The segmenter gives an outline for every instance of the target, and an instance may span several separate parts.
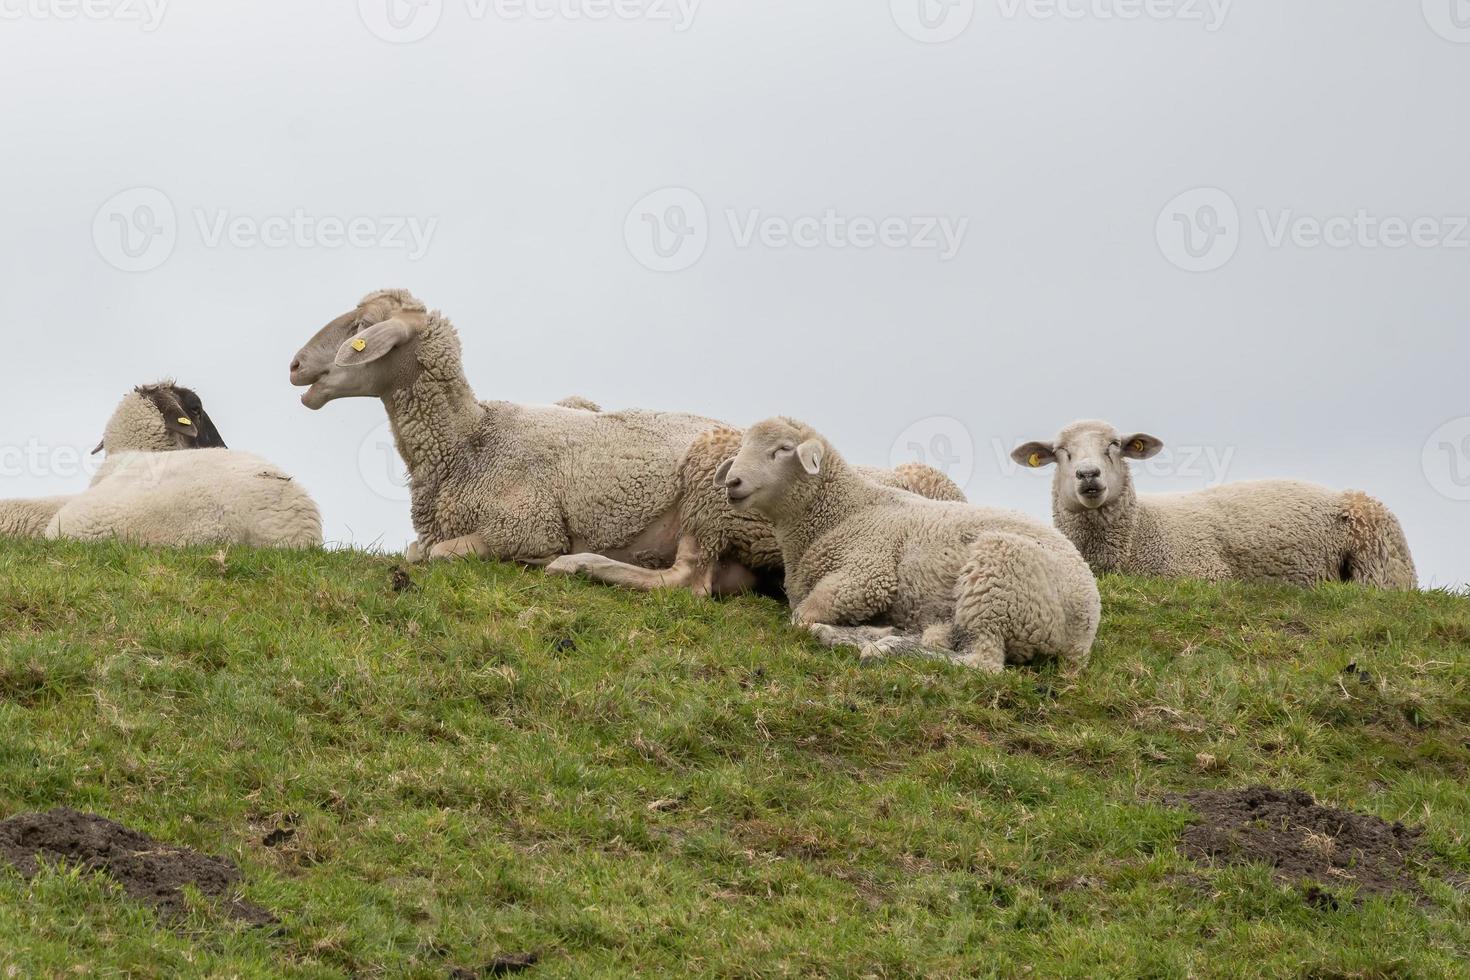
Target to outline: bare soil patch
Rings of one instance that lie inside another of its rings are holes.
[[[0,863],[12,866],[28,879],[39,872],[41,862],[64,863],[107,875],[119,883],[129,897],[152,905],[168,916],[185,912],[184,886],[192,885],[203,894],[220,902],[223,909],[232,917],[255,927],[277,921],[267,910],[231,897],[231,892],[242,879],[242,872],[231,860],[165,844],[102,817],[60,807],[45,813],[21,813],[0,822]]]

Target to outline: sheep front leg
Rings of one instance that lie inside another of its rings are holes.
[[[472,534],[442,542],[431,547],[428,554],[429,560],[434,561],[473,557],[487,559],[495,556],[481,534]]]
[[[865,624],[885,613],[896,590],[896,582],[892,576],[861,570],[846,570],[823,577],[793,611],[793,625],[811,628],[815,625],[844,626]]]
[[[688,588],[702,595],[708,595],[711,588],[712,571],[703,560],[697,538],[686,536],[680,539],[675,563],[668,569],[649,569],[619,561],[599,554],[582,554],[562,556],[546,566],[547,574],[571,576],[583,575],[605,584],[642,591],[651,591],[667,588]]]

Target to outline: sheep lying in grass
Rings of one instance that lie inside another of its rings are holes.
[[[199,544],[237,544],[255,546],[312,547],[322,543],[321,517],[313,500],[286,474],[254,455],[228,450],[195,392],[166,383],[141,387],[124,398],[107,425],[99,450],[107,449],[107,459],[83,494],[40,501],[12,501],[0,507],[0,531],[19,536],[89,540],[120,539],[139,544],[178,547]]]
[[[1100,600],[1095,580],[1076,549],[1061,534],[1018,513],[951,502],[932,501],[873,483],[855,472],[821,435],[798,421],[776,417],[747,430],[737,455],[720,466],[715,476],[738,511],[758,513],[771,522],[781,550],[795,622],[827,641],[850,642],[830,628],[868,626],[923,633],[923,646],[949,651],[959,663],[991,672],[1041,656],[1058,656],[1074,667],[1086,662],[1099,624]]]
[[[1053,485],[1053,519],[1097,571],[1212,580],[1271,580],[1306,586],[1332,581],[1352,581],[1388,589],[1411,590],[1418,586],[1414,563],[1399,521],[1382,503],[1358,491],[1341,492],[1306,483],[1283,481],[1242,482],[1190,493],[1143,496],[1136,494],[1127,460],[1151,458],[1163,449],[1163,442],[1147,434],[1123,435],[1104,421],[1079,421],[1065,428],[1054,442],[1029,442],[1013,452],[1014,460],[1031,468],[1057,464]]]
[[[411,560],[475,556],[520,562],[562,572],[585,570],[607,582],[635,587],[685,587],[707,594],[729,594],[752,586],[756,576],[735,557],[700,565],[705,550],[698,537],[682,528],[680,464],[692,444],[719,423],[695,415],[641,411],[592,412],[584,400],[569,400],[575,408],[477,401],[464,372],[459,337],[450,321],[402,290],[384,290],[368,295],[355,309],[329,323],[299,352],[290,369],[293,383],[308,387],[302,403],[314,410],[344,396],[381,398],[409,473],[413,521],[419,540],[408,549]],[[557,562],[572,555],[587,569]]]
[[[671,568],[655,570],[639,568],[594,554],[568,555],[553,562],[546,568],[550,574],[585,575],[609,584],[648,590],[676,585],[690,588],[701,595],[741,587],[763,587],[770,591],[780,584],[783,571],[780,548],[768,522],[756,513],[734,509],[714,478],[718,467],[738,451],[744,433],[724,426],[700,434],[679,464],[679,520],[685,544]],[[965,501],[964,493],[941,471],[922,464],[904,464],[892,470],[855,466],[860,474],[875,483],[938,500]],[[749,576],[731,575],[736,568]]]
[[[168,381],[140,386],[125,395],[106,424],[103,438],[93,452],[161,452],[185,449],[224,447],[224,443],[196,392]],[[74,497],[59,497],[0,501],[0,536],[41,538],[52,519]]]

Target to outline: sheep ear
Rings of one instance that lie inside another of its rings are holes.
[[[1056,462],[1055,448],[1053,444],[1041,442],[1029,442],[1014,450],[1011,454],[1011,458],[1020,465],[1032,468],[1040,468]]]
[[[718,466],[714,474],[713,484],[716,489],[722,489],[726,487],[729,474],[735,461],[734,457],[726,460]]]
[[[404,321],[394,318],[374,325],[344,343],[340,348],[335,360],[338,366],[356,366],[373,362],[387,355],[413,337],[412,327]]]
[[[96,447],[92,450],[91,455],[95,456],[103,451],[105,447],[105,441],[99,441]]]
[[[824,451],[822,444],[816,440],[808,440],[797,447],[797,455],[805,471],[809,474],[814,476],[820,474]]]
[[[1130,459],[1145,460],[1153,457],[1163,450],[1165,444],[1156,437],[1143,433],[1137,433],[1122,440],[1124,457]]]
[[[175,406],[176,411],[165,415],[163,419],[166,430],[184,439],[190,449],[199,442],[200,431],[194,420],[181,407]]]

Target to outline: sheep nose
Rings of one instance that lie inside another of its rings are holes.
[[[301,362],[299,357],[292,361],[290,368],[291,372],[294,374],[299,372],[301,368]]]
[[[1099,478],[1101,474],[1101,468],[1094,466],[1092,467],[1081,467],[1076,470],[1076,476],[1079,481],[1095,480]]]
[[[726,478],[725,485],[726,489],[736,489],[740,488],[743,482],[740,477],[732,475]]]

